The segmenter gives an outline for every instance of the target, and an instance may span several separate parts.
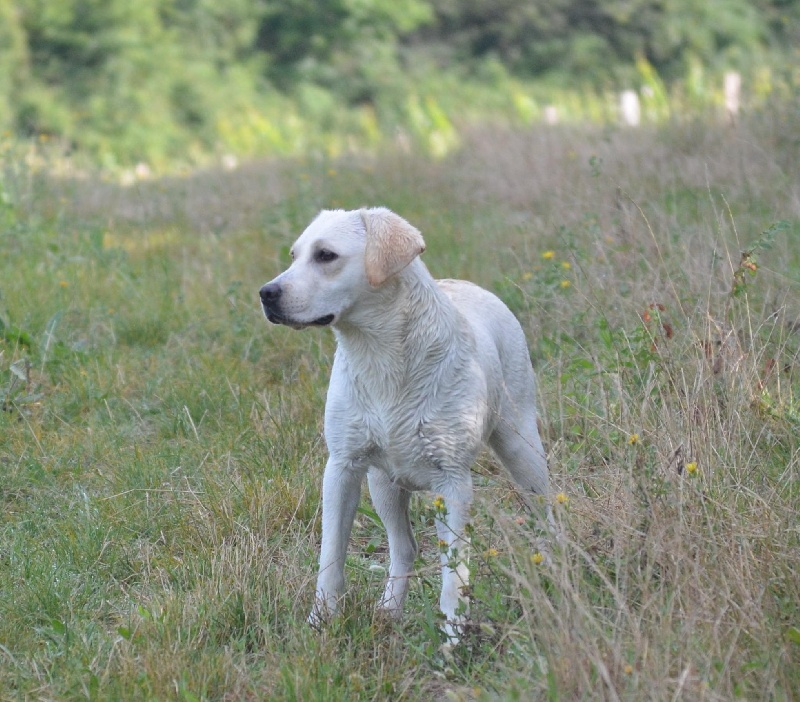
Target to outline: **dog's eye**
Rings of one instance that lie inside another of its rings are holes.
[[[319,249],[315,254],[315,259],[317,262],[324,263],[330,262],[336,260],[339,256],[335,252],[325,249]]]

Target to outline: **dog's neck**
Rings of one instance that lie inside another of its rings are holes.
[[[394,383],[405,387],[431,381],[424,374],[441,366],[440,361],[449,353],[457,352],[459,347],[457,335],[461,327],[455,318],[459,313],[441,290],[420,259],[415,259],[409,266],[374,292],[374,296],[367,305],[360,306],[357,317],[352,315],[335,326],[337,341],[351,366],[359,369],[359,380],[365,384],[384,387],[390,393]],[[437,362],[431,363],[430,358],[435,358]]]

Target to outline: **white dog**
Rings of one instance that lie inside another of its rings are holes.
[[[311,326],[332,326],[338,343],[325,409],[325,434],[329,455],[323,478],[322,544],[315,605],[309,620],[316,624],[335,612],[343,592],[346,550],[365,474],[375,508],[387,530],[391,566],[380,607],[395,615],[400,615],[417,551],[409,517],[410,492],[432,490],[445,503],[436,525],[442,548],[443,579],[440,606],[446,618],[445,632],[454,641],[467,611],[467,534],[472,496],[471,466],[486,441],[524,491],[548,497],[549,485],[546,459],[537,428],[535,380],[522,328],[507,307],[492,294],[468,281],[434,280],[419,257],[426,247],[419,231],[385,207],[352,211],[322,211],[297,240],[291,250],[292,266],[259,290],[264,312],[269,321],[299,329]],[[544,500],[546,516],[552,526],[549,499]]]

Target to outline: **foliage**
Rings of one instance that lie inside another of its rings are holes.
[[[112,170],[142,162],[158,169],[207,161],[210,156],[297,153],[313,149],[339,154],[350,145],[373,146],[377,136],[408,132],[435,151],[457,142],[437,125],[419,135],[420,108],[435,122],[467,121],[475,117],[540,119],[544,105],[558,104],[564,118],[609,119],[606,95],[622,88],[641,88],[648,97],[657,85],[652,114],[664,114],[665,85],[685,84],[695,107],[717,102],[719,90],[708,87],[726,70],[739,69],[762,99],[783,86],[796,91],[796,79],[786,67],[796,60],[800,15],[797,3],[780,0],[716,0],[712,2],[637,0],[633,2],[489,0],[338,0],[319,4],[306,0],[214,3],[209,0],[60,0],[0,0],[0,131],[49,142],[54,149]]]
[[[699,4],[684,0],[674,0],[664,3],[647,0],[600,2],[596,0],[564,0],[560,2],[505,0],[499,3],[488,0],[471,0],[459,3],[438,0],[434,3],[440,21],[435,26],[437,39],[458,48],[462,58],[497,54],[515,72],[533,75],[552,72],[562,80],[573,80],[577,75],[589,80],[606,80],[619,72],[628,73],[633,57],[643,54],[671,79],[682,75],[684,62],[688,56],[698,56],[706,66],[725,58],[732,48],[745,54],[760,50],[769,35],[765,14],[745,0],[725,0]]]

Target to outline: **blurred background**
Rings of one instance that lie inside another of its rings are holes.
[[[595,700],[699,702],[800,699],[800,0],[0,0],[0,700],[488,702],[498,700]],[[421,229],[428,245],[424,260],[434,276],[469,279],[496,293],[520,320],[538,377],[537,400],[562,535],[547,563],[522,499],[488,453],[476,463],[470,623],[462,644],[444,656],[436,616],[440,588],[433,494],[414,497],[413,524],[423,551],[411,580],[406,619],[394,623],[373,614],[388,564],[384,528],[365,496],[347,557],[348,594],[342,614],[321,637],[307,625],[319,553],[324,404],[334,350],[333,334],[266,325],[257,290],[290,264],[290,244],[320,209],[386,205]]]
[[[52,158],[69,157],[69,163],[99,166],[109,170],[131,169],[140,176],[215,162],[232,168],[244,157],[320,152],[330,156],[392,143],[420,148],[435,157],[456,148],[462,132],[474,123],[532,124],[538,122],[643,122],[726,113],[724,86],[740,87],[740,109],[758,109],[796,93],[800,80],[800,2],[794,0],[396,0],[77,0],[0,0],[0,134],[5,142],[27,140]]]

